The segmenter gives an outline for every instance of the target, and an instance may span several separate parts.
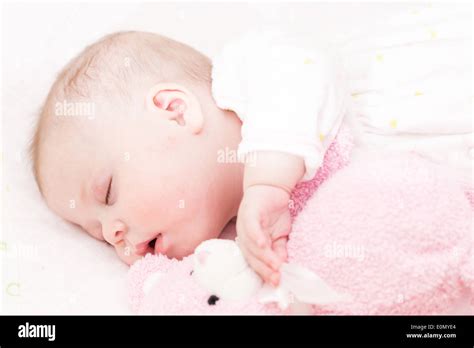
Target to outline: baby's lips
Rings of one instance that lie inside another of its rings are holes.
[[[143,242],[136,245],[135,248],[135,253],[137,254],[144,255],[147,253],[154,253],[155,249],[156,241],[157,237],[154,237],[152,238],[147,240]],[[156,236],[162,235],[161,234],[161,233],[156,233]]]
[[[155,255],[161,254],[165,254],[168,248],[163,237],[163,233],[159,232],[155,237],[144,242],[138,244],[135,248],[135,253],[139,255],[144,255],[148,253],[157,254]]]
[[[163,234],[161,233],[160,232],[156,238],[156,239],[154,247],[155,254],[165,254],[167,248],[164,242]]]
[[[153,251],[151,247],[149,245],[150,241],[146,241],[137,245],[135,248],[135,253],[140,255],[144,255],[149,252],[152,253]]]

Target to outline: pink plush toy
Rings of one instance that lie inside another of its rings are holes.
[[[290,207],[294,221],[288,244],[288,262],[282,269],[281,287],[275,289],[263,284],[248,266],[233,241],[213,240],[202,243],[192,255],[181,260],[171,260],[161,255],[147,255],[132,266],[128,275],[130,301],[134,312],[144,314],[271,314],[294,313],[331,314],[427,314],[444,313],[465,293],[471,294],[471,308],[474,277],[472,254],[472,208],[465,196],[471,197],[448,171],[413,154],[378,155],[373,153],[360,153],[349,161],[349,156],[353,147],[352,139],[347,129],[342,129],[327,153],[323,164],[313,180],[299,184],[293,192]]]

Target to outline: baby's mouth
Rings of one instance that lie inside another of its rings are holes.
[[[156,239],[155,237],[154,239],[149,242],[148,245],[148,246],[154,250],[155,249]]]
[[[142,242],[136,246],[135,251],[138,254],[143,256],[149,253],[154,254],[159,254],[161,249],[160,247],[162,243],[161,242],[162,234],[161,232],[156,235],[156,237],[150,240]]]
[[[163,237],[162,233],[159,233],[156,237],[149,242],[148,245],[154,252],[154,254],[158,255],[163,253],[162,237]]]

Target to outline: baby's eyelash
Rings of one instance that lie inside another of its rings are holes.
[[[109,184],[106,195],[105,200],[105,204],[108,205],[109,198],[111,190],[112,180],[112,179],[111,177]]]

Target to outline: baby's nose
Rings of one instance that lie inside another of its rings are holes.
[[[126,232],[126,227],[124,223],[120,221],[114,221],[104,232],[104,237],[107,242],[113,245],[115,245],[123,240]]]

